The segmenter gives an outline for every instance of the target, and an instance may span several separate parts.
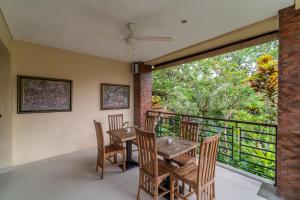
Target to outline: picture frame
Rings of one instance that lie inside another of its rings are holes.
[[[115,84],[105,83],[101,83],[100,86],[100,90],[101,96],[100,98],[101,110],[110,110],[125,109],[129,109],[130,107],[130,87],[129,85]]]
[[[17,114],[37,113],[58,112],[72,112],[72,80],[43,77],[28,76],[18,75],[17,78]]]

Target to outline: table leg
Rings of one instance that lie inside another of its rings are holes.
[[[132,142],[133,141],[129,140],[127,141],[126,142],[126,170],[128,170],[139,166],[137,162],[132,159]]]
[[[162,183],[163,185],[166,189],[170,189],[170,183],[171,185],[170,181],[170,177],[168,177],[170,176],[166,177],[165,181]],[[169,193],[165,195],[164,194],[164,198],[169,200],[170,199],[170,195]],[[179,187],[179,193],[182,194],[183,194],[183,189],[180,185]],[[165,159],[164,158],[165,162],[170,163],[170,160],[169,159]],[[174,197],[174,199],[177,199],[177,197]]]

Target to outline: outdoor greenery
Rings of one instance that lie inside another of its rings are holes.
[[[218,56],[180,65],[176,67],[154,71],[153,76],[153,92],[155,104],[166,105],[170,111],[180,113],[204,116],[217,117],[259,122],[276,123],[277,119],[276,107],[277,89],[277,75],[275,76],[272,70],[277,72],[278,46],[278,42],[274,41],[260,45],[232,52]],[[265,79],[275,79],[270,95],[268,88],[264,87],[265,82],[269,82]]]
[[[153,72],[153,96],[152,101],[154,106],[166,106],[168,111],[175,113],[186,114],[197,116],[237,120],[251,122],[257,122],[271,124],[277,124],[278,73],[278,41],[274,41],[209,58],[193,62],[180,65],[176,67],[158,70]],[[199,119],[201,123],[206,124],[202,131],[202,135],[209,135],[212,133],[223,131],[222,139],[221,140],[218,160],[258,175],[274,180],[275,160],[275,142],[276,128],[258,125],[229,123],[221,120],[217,121],[205,121]],[[168,123],[164,123],[164,127],[174,127],[176,124],[175,120],[170,117]]]

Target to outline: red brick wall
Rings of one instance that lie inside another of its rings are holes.
[[[278,139],[277,147],[278,149],[278,168],[277,181],[279,194],[284,196],[288,199],[295,200],[300,200],[300,10],[295,10],[294,7],[290,7],[279,11],[280,25],[279,38],[280,44],[279,67],[279,98]]]
[[[152,100],[151,102],[152,96],[152,73],[151,66],[146,65],[142,63],[139,63],[139,73],[135,74],[134,75],[134,123],[140,127],[143,127],[145,119],[145,115],[147,110],[151,110],[152,104]]]

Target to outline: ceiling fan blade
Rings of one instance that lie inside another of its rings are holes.
[[[159,37],[143,36],[135,36],[135,39],[139,41],[164,41],[169,42],[173,41],[173,38],[171,37]]]
[[[108,38],[112,39],[110,38],[120,39],[124,39],[127,35],[128,34],[123,34],[115,33],[111,32],[113,33],[106,32],[102,33],[104,32],[94,32],[90,35],[93,36],[94,38],[94,36],[102,38]]]

